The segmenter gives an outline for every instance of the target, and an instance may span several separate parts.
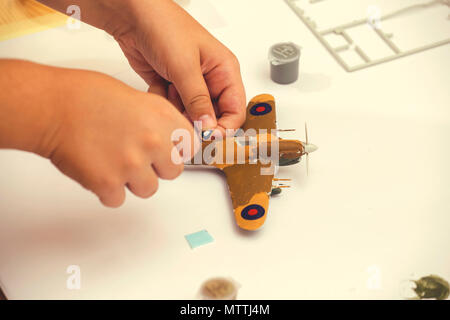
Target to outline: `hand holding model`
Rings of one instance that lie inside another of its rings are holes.
[[[74,4],[79,5],[82,11],[82,20],[111,33],[119,43],[134,70],[149,84],[149,93],[138,91],[108,76],[95,72],[50,67],[22,61],[5,59],[0,60],[0,84],[3,89],[0,93],[0,148],[11,148],[33,152],[50,159],[59,170],[96,194],[104,205],[114,207],[120,206],[125,198],[125,186],[139,197],[149,197],[157,190],[158,178],[174,179],[183,171],[183,165],[172,161],[173,144],[170,134],[177,129],[186,129],[194,135],[191,121],[201,120],[204,128],[218,129],[239,128],[245,118],[245,96],[237,60],[232,53],[211,35],[182,9],[171,0],[103,0],[99,1],[81,0],[41,0],[45,4],[64,12],[66,7]],[[195,143],[191,141],[193,153]]]

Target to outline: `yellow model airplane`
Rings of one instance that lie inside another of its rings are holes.
[[[275,179],[273,168],[277,166],[286,166],[298,163],[303,155],[307,155],[318,148],[314,145],[309,143],[306,132],[306,142],[295,140],[286,140],[278,137],[277,132],[282,131],[294,131],[292,130],[277,130],[276,125],[276,113],[274,96],[267,94],[263,94],[255,97],[248,103],[246,120],[242,128],[246,135],[229,137],[217,141],[203,135],[202,150],[203,155],[199,164],[216,167],[225,173],[233,205],[236,222],[240,228],[248,230],[255,230],[261,227],[266,220],[270,195],[278,194],[285,185],[273,185],[272,181],[289,181],[289,179]],[[253,132],[247,135],[249,131]]]

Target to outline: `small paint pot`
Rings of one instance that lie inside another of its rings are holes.
[[[289,84],[295,82],[298,78],[299,71],[300,47],[292,42],[286,42],[282,43],[278,43],[272,46],[269,50],[270,74],[272,80],[277,83],[282,84]]]
[[[199,291],[199,298],[202,300],[236,300],[239,286],[236,282],[231,279],[227,278],[218,277],[216,278],[212,278],[204,282],[201,287]]]

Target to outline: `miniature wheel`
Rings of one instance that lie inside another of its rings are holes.
[[[281,194],[282,190],[281,188],[273,188],[271,191],[270,195],[273,196]]]

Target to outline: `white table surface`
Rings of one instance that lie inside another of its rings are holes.
[[[201,283],[212,276],[229,276],[241,284],[238,297],[242,299],[379,298],[402,299],[405,281],[430,274],[436,274],[450,281],[450,45],[353,73],[345,72],[282,0],[211,0],[205,4],[191,0],[186,7],[236,54],[240,61],[248,99],[260,93],[271,93],[276,97],[279,128],[298,128],[297,133],[285,133],[285,137],[304,138],[303,123],[308,122],[310,140],[319,146],[319,150],[310,156],[310,173],[307,178],[304,163],[280,169],[278,176],[292,178],[292,188],[272,200],[264,229],[253,233],[242,232],[236,227],[224,177],[212,170],[187,170],[174,182],[162,182],[158,192],[152,199],[142,200],[128,193],[125,205],[118,209],[103,208],[94,196],[63,175],[46,160],[21,151],[0,150],[0,283],[10,299],[122,298],[127,299],[193,299]],[[145,84],[133,73],[115,42],[101,31],[83,25],[80,30],[54,29],[0,43],[0,57],[15,57],[58,66],[93,69],[112,75],[141,90],[146,90]],[[292,85],[277,85],[269,79],[267,53],[270,46],[279,41],[293,41],[302,46],[300,80]],[[205,229],[216,239],[214,243],[191,250],[183,235]],[[78,265],[81,269],[81,290],[67,290],[68,265]],[[417,25],[417,38],[428,27]]]

